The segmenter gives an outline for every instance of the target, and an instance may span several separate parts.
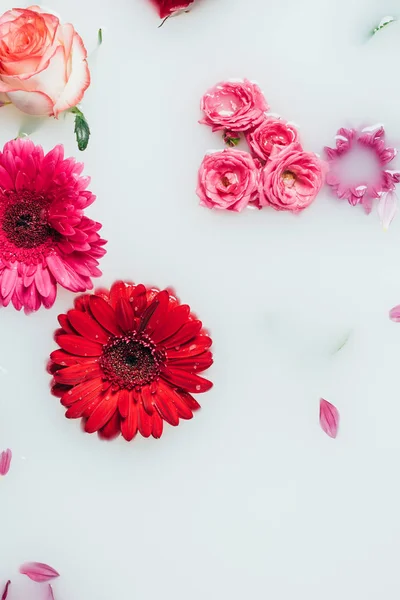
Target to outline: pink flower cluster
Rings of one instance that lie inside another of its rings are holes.
[[[297,129],[286,121],[268,114],[269,107],[260,88],[254,83],[247,80],[222,82],[210,89],[201,99],[201,109],[205,115],[200,122],[211,126],[213,131],[224,131],[224,140],[230,148],[220,151],[208,153],[204,158],[200,167],[198,177],[197,193],[203,206],[240,212],[247,206],[259,207],[270,206],[276,210],[298,212],[309,206],[313,201],[322,187],[326,171],[326,165],[316,154],[303,151],[300,143]],[[240,133],[245,135],[251,153],[233,148],[240,140]]]

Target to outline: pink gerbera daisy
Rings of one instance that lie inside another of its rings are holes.
[[[36,146],[28,139],[17,139],[6,144],[0,155],[0,305],[6,306],[11,302],[18,311],[23,307],[26,313],[39,309],[41,305],[49,308],[55,303],[57,283],[74,292],[82,292],[92,288],[91,278],[101,275],[97,260],[105,254],[105,241],[99,237],[100,224],[84,216],[84,209],[95,200],[95,196],[86,189],[90,179],[81,175],[84,166],[71,158],[65,160],[63,146],[59,145],[45,155],[41,146]]]

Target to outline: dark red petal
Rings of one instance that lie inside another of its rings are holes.
[[[127,333],[132,331],[136,329],[133,309],[131,304],[126,298],[122,298],[117,301],[115,309],[116,316],[117,322],[122,331]]]
[[[213,383],[195,374],[192,374],[187,371],[170,366],[167,368],[162,368],[161,374],[163,378],[171,383],[176,387],[192,393],[202,393],[207,391],[212,388]]]
[[[106,330],[115,335],[120,335],[121,331],[117,323],[115,312],[113,309],[102,297],[98,296],[92,295],[89,302],[90,310],[95,319],[103,326]]]
[[[146,411],[151,416],[154,412],[154,395],[152,392],[151,386],[147,385],[149,386],[146,386],[142,387],[141,392],[140,392],[143,403],[143,405]]]
[[[75,334],[76,333],[72,327],[71,326],[68,319],[67,315],[63,314],[59,314],[57,318],[60,325],[63,330],[67,333]]]
[[[138,427],[139,431],[143,437],[147,438],[151,435],[152,427],[152,418],[145,410],[141,401],[136,405],[138,412]]]
[[[110,302],[113,308],[115,309],[118,299],[127,299],[128,297],[127,291],[129,289],[123,281],[117,281],[111,286],[110,293]]]
[[[78,310],[70,310],[68,313],[68,318],[71,325],[79,334],[92,341],[104,344],[108,342],[110,336],[99,324],[96,320],[91,317],[88,313],[84,313]]]
[[[56,384],[51,387],[51,392],[55,397],[62,398],[65,393],[69,391],[70,387],[71,386],[66,386],[58,384]]]
[[[118,408],[121,416],[125,418],[128,414],[129,407],[132,400],[131,397],[131,393],[126,389],[121,389],[119,395],[118,404]]]
[[[165,346],[167,349],[174,348],[188,342],[199,334],[202,328],[202,322],[198,320],[193,320],[185,323],[177,333],[169,338],[165,343]]]
[[[75,364],[79,364],[82,360],[82,357],[79,357],[71,355],[62,350],[56,350],[51,353],[50,358],[53,362],[59,365],[64,366],[70,366]]]
[[[197,336],[189,343],[176,349],[178,347],[170,348],[167,352],[167,357],[170,359],[175,359],[196,356],[202,353],[209,348],[212,344],[212,339],[207,336]]]
[[[198,356],[191,357],[178,359],[173,360],[168,363],[171,366],[190,371],[191,372],[202,372],[209,368],[213,363],[212,353],[208,351]]]
[[[107,393],[103,398],[102,402],[97,406],[89,417],[85,425],[85,431],[88,433],[93,433],[104,427],[107,422],[111,419],[117,409],[119,392],[115,393]]]
[[[164,320],[165,315],[166,315],[169,303],[169,295],[167,291],[163,290],[156,295],[154,299],[158,304],[155,310],[149,319],[147,325],[144,330],[147,334],[151,335],[152,332],[157,329]]]
[[[171,310],[173,311],[168,312],[164,321],[160,327],[156,330],[152,336],[152,338],[155,343],[159,343],[165,340],[177,332],[181,328],[183,324],[187,322],[190,311],[189,306],[185,305],[181,305]]]
[[[90,380],[97,377],[101,376],[102,373],[97,362],[88,364],[86,363],[71,366],[60,370],[54,374],[54,380],[58,383],[68,385],[75,385],[86,380]]]
[[[188,393],[181,391],[179,391],[179,395],[191,410],[194,411],[199,410],[201,407],[199,403]]]
[[[158,412],[154,412],[152,419],[153,419],[152,424],[152,436],[157,439],[161,437],[163,430],[163,421]]]
[[[90,294],[84,294],[74,299],[74,305],[75,309],[85,312],[89,310],[89,302]]]
[[[11,582],[12,581],[8,580],[5,587],[3,592],[2,595],[1,600],[6,600],[8,595],[9,585],[10,587]]]
[[[103,400],[103,392],[90,400],[90,402],[85,402],[80,408],[80,412],[79,416],[85,419],[89,418],[95,409],[100,405]],[[77,409],[80,403],[78,402],[71,407],[67,412],[68,413],[71,411],[72,413],[74,409]],[[69,416],[67,413],[66,416]]]
[[[172,403],[168,393],[160,387],[154,395],[154,405],[162,418],[166,421],[173,426],[179,425],[179,419],[177,411],[173,403]]]
[[[86,398],[86,396],[90,395],[94,397],[100,394],[102,390],[103,381],[100,378],[96,380],[90,380],[79,384],[65,393],[62,398],[61,403],[63,406],[68,407],[77,402],[81,400]]]
[[[81,356],[100,356],[102,352],[102,346],[95,342],[88,340],[77,335],[65,334],[67,335],[60,335],[56,337],[56,341],[60,346],[60,347],[68,352]]]
[[[192,411],[181,397],[179,392],[168,386],[168,384],[160,380],[159,384],[159,388],[168,396],[170,400],[174,405],[180,418],[188,420],[193,418],[193,414]]]
[[[119,436],[121,432],[120,430],[121,422],[119,413],[116,410],[114,414],[108,422],[103,428],[99,430],[99,437],[103,439],[109,439],[107,440],[113,439]]]
[[[130,296],[129,300],[132,304],[133,309],[136,316],[140,316],[147,304],[146,291],[146,287],[142,284],[138,284],[134,289]]]
[[[139,328],[138,329],[139,333],[145,331],[147,327],[150,320],[156,311],[159,305],[158,299],[154,299],[147,307],[144,311],[141,316]]]
[[[121,421],[121,431],[123,436],[126,441],[131,441],[135,436],[138,430],[138,406],[132,402],[131,402],[129,406],[129,411],[127,417]]]

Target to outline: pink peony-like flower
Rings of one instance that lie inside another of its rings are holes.
[[[265,113],[269,108],[261,90],[256,84],[246,80],[240,81],[231,81],[221,82],[206,92],[201,101],[201,109],[205,115],[200,122],[201,123],[211,126],[214,131],[226,129],[232,132],[244,132],[260,123],[265,118]]]
[[[98,233],[102,225],[84,216],[84,209],[95,201],[95,196],[86,189],[90,181],[89,177],[81,177],[83,166],[72,158],[64,159],[63,146],[57,146],[45,156],[41,146],[36,146],[27,138],[8,142],[0,154],[0,305],[6,306],[11,302],[18,311],[23,307],[26,313],[38,310],[42,304],[49,309],[55,302],[57,283],[74,292],[81,292],[92,288],[91,278],[102,274],[97,267],[99,258],[105,254],[104,243]]]
[[[247,141],[252,152],[259,159],[265,161],[271,158],[275,158],[277,154],[290,145],[298,141],[298,133],[296,128],[282,119],[271,117],[267,117],[254,129],[249,131],[246,136]]]
[[[313,153],[303,151],[299,144],[294,144],[283,151],[275,158],[267,162],[260,176],[260,206],[270,205],[277,210],[286,210],[294,212],[298,212],[308,207],[313,201],[323,185],[326,171],[326,164]]]
[[[212,153],[205,156],[199,170],[197,192],[200,199],[200,204],[209,208],[214,208],[230,210],[240,212],[251,202],[257,201],[258,195],[258,188],[259,172],[253,159],[249,153],[237,150],[225,149],[225,150]]]
[[[79,103],[90,83],[90,76],[87,60],[87,53],[82,40],[71,24],[61,24],[56,16],[48,13],[38,6],[32,6],[27,9],[19,8],[7,11],[0,17],[0,103],[11,102],[23,112],[37,116],[55,116]]]

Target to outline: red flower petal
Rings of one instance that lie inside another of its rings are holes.
[[[179,349],[168,349],[167,354],[168,358],[173,359],[183,358],[190,357],[198,355],[202,353],[206,350],[212,345],[212,341],[210,337],[206,336],[197,336],[190,343],[180,347]]]
[[[192,339],[198,334],[199,334],[202,328],[202,322],[198,320],[193,320],[185,323],[177,333],[169,338],[165,343],[165,347],[168,349],[174,348],[177,346],[184,344],[188,342]]]
[[[88,433],[93,433],[97,431],[103,427],[111,418],[114,414],[117,409],[118,405],[118,397],[119,393],[113,393],[115,394],[108,393],[102,400],[102,401],[95,409],[89,417],[85,425],[85,431]]]
[[[116,411],[111,418],[104,427],[99,430],[99,437],[103,439],[111,440],[119,436],[121,432],[121,420],[118,411]]]
[[[213,384],[209,381],[197,375],[189,373],[187,371],[169,366],[168,369],[164,368],[161,373],[164,379],[168,381],[178,388],[182,388],[183,390],[194,393],[202,393],[207,391],[212,388]]]
[[[122,331],[126,332],[130,332],[136,330],[136,326],[134,314],[132,306],[130,302],[126,298],[122,298],[117,301],[115,309],[116,316],[117,322]]]
[[[103,383],[101,379],[90,380],[77,385],[64,394],[61,403],[66,407],[72,406],[75,403],[82,400],[85,400],[88,395],[92,399],[97,396],[102,392],[103,387]]]
[[[82,357],[78,357],[67,353],[62,350],[56,350],[51,353],[50,358],[53,362],[59,365],[64,366],[70,366],[78,364],[82,361]]]
[[[146,333],[150,334],[159,327],[159,325],[163,322],[168,309],[169,301],[169,294],[165,289],[156,295],[153,302],[157,302],[157,306],[155,310],[152,314],[148,321],[147,326],[143,329]]]
[[[154,394],[150,385],[146,386],[144,386],[141,390],[140,394],[141,396],[144,408],[149,415],[152,415],[154,412]]]
[[[154,405],[162,418],[166,421],[173,426],[179,425],[179,419],[177,411],[174,405],[171,401],[167,393],[160,386],[157,391],[154,395]]]
[[[77,332],[84,337],[94,342],[104,344],[108,342],[110,336],[105,331],[96,320],[91,317],[88,313],[84,313],[78,310],[71,310],[67,313],[70,324]]]
[[[119,393],[118,404],[119,411],[121,416],[125,418],[128,416],[129,407],[131,402],[132,402],[131,392],[129,390],[125,389],[121,389]]]
[[[170,363],[171,366],[176,367],[187,370],[191,372],[201,372],[209,368],[213,363],[212,352],[205,352],[198,356],[191,357],[172,360]]]
[[[124,282],[120,280],[115,282],[110,289],[110,302],[114,310],[119,299],[128,299],[128,286]]]
[[[189,420],[193,418],[193,414],[191,410],[180,395],[179,392],[175,391],[162,381],[160,380],[159,384],[159,388],[168,398],[170,402],[172,402],[176,409],[179,417],[186,420]]]
[[[4,476],[8,474],[10,468],[12,457],[12,451],[8,449],[0,453],[0,476]]]
[[[91,312],[95,318],[106,330],[115,335],[119,335],[122,333],[117,323],[116,316],[115,312],[111,306],[102,298],[99,296],[94,295],[90,296],[89,305]]]
[[[84,381],[93,379],[102,375],[101,370],[97,362],[79,364],[62,369],[61,369],[54,374],[54,380],[58,383],[66,385],[75,385]]]
[[[136,436],[138,429],[138,413],[137,406],[131,401],[128,408],[128,413],[126,418],[122,420],[121,425],[121,432],[123,436],[126,441],[130,441]]]
[[[9,585],[10,587],[11,582],[12,581],[8,580],[5,587],[2,595],[1,600],[6,600],[8,595]]]
[[[147,304],[146,289],[143,284],[138,284],[134,289],[131,295],[130,300],[132,304],[133,309],[136,316],[140,316]]]
[[[143,437],[147,438],[151,435],[152,429],[152,417],[148,415],[143,406],[142,402],[139,402],[137,406],[138,414],[138,428],[140,432]]]
[[[57,577],[59,577],[59,573],[54,569],[48,565],[43,563],[35,562],[30,562],[22,565],[19,570],[21,574],[27,575],[30,579],[36,582],[45,582]]]
[[[58,315],[58,320],[60,325],[63,330],[67,333],[75,334],[75,332],[71,326],[69,322],[68,318],[65,314],[62,314]]]
[[[100,356],[102,352],[102,348],[101,344],[88,340],[77,335],[65,334],[67,335],[62,335],[56,336],[56,340],[60,347],[68,352],[82,356]]]
[[[152,338],[155,343],[159,343],[167,339],[178,331],[187,320],[190,313],[190,308],[186,305],[181,305],[168,312],[164,322],[153,334]]]
[[[179,391],[180,396],[190,409],[193,411],[200,410],[201,406],[191,395],[191,394],[181,391]]]
[[[320,423],[321,427],[326,434],[332,438],[336,438],[338,430],[340,416],[338,411],[334,405],[325,400],[321,398],[320,401]]]
[[[163,430],[163,421],[162,419],[157,412],[154,412],[153,417],[152,427],[152,431],[151,435],[156,439],[161,437]]]

